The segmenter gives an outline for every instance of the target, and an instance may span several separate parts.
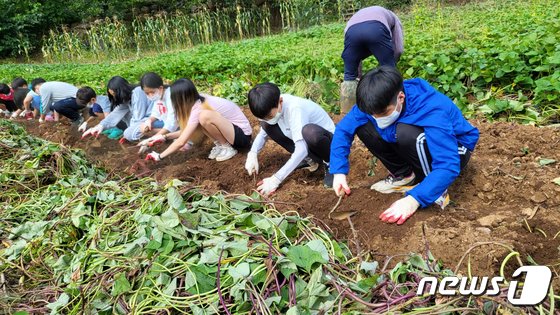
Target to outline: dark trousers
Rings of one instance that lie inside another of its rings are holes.
[[[397,143],[392,143],[386,142],[379,134],[372,123],[369,122],[357,129],[357,134],[359,138],[366,146],[371,153],[379,159],[394,177],[407,176],[414,171],[416,178],[416,182],[422,181],[431,171],[431,167],[432,159],[425,138],[424,129],[413,125],[401,124],[397,124]],[[459,146],[458,150],[462,169],[466,166],[472,153],[464,146]]]
[[[60,114],[68,118],[73,121],[77,121],[80,117],[81,112],[86,106],[81,106],[76,103],[76,99],[72,97],[55,102],[51,108]]]
[[[321,127],[315,124],[306,124],[302,130],[302,135],[308,147],[308,154],[310,158],[319,163],[324,162],[330,162],[330,147],[333,135],[332,133]],[[295,149],[295,143],[290,138],[286,137],[278,125],[279,124],[271,125],[261,121],[261,128],[263,128],[271,139],[277,143],[289,152],[293,153]]]
[[[354,80],[360,75],[361,61],[372,55],[376,58],[380,66],[385,65],[395,67],[396,63],[394,56],[394,49],[390,32],[384,24],[378,21],[365,21],[351,26],[346,32],[344,42],[344,49],[342,54],[342,58],[344,62],[344,80],[349,81]]]

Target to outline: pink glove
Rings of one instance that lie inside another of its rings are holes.
[[[398,225],[402,224],[410,217],[416,212],[420,205],[417,200],[413,197],[409,195],[396,201],[386,210],[382,213],[379,217],[382,221],[390,223],[397,223]]]
[[[148,153],[145,159],[146,161],[151,160],[158,162],[156,161],[161,161],[161,158],[159,153],[155,152]]]
[[[339,196],[344,192],[346,195],[350,195],[351,192],[349,187],[348,186],[345,174],[334,174],[333,183],[333,189],[338,197]]]

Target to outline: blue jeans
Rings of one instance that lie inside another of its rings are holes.
[[[394,51],[390,32],[384,24],[378,21],[366,21],[352,26],[346,31],[344,42],[344,49],[342,54],[342,58],[344,62],[344,81],[350,81],[354,80],[359,76],[361,68],[361,61],[374,54],[380,66],[385,65],[395,67],[396,63],[394,56]]]

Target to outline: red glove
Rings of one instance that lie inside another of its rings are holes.
[[[417,200],[413,197],[409,195],[396,201],[386,210],[382,213],[379,217],[382,221],[390,223],[397,223],[398,225],[402,224],[410,217],[416,212],[420,205]]]
[[[120,144],[125,144],[127,141],[123,136],[119,141]]]
[[[161,158],[159,153],[155,152],[152,152],[148,154],[145,159],[146,161],[151,160],[158,162],[156,161],[161,161]]]

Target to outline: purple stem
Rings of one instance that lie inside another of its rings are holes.
[[[224,250],[223,247],[222,249],[219,256],[217,268],[217,290],[220,302],[222,305],[227,315],[231,315],[231,314],[228,309],[222,294],[221,289],[220,281],[221,261]]]
[[[292,273],[292,275],[290,275],[290,290],[289,288],[290,294],[290,306],[295,306],[297,302],[296,299],[297,296],[296,293],[295,277]]]

